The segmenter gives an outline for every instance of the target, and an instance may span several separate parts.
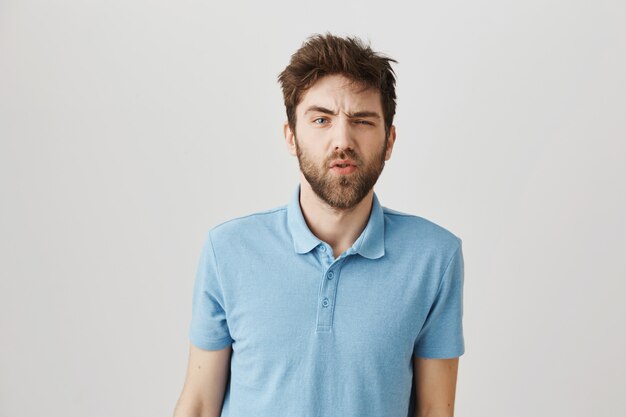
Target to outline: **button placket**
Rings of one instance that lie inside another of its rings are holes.
[[[334,306],[340,269],[343,262],[343,257],[340,257],[329,265],[323,273],[318,301],[317,328],[317,332],[329,332],[331,331],[334,312]]]

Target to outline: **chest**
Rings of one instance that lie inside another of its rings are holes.
[[[332,262],[323,262],[312,256],[301,256],[297,262],[284,263],[279,260],[266,259],[262,266],[257,263],[240,263],[222,275],[230,280],[224,295],[230,332],[235,342],[233,349],[287,351],[300,343],[329,343],[359,347],[366,352],[384,349],[390,343],[407,347],[409,352],[427,313],[428,295],[422,284],[428,279],[406,265],[396,265],[391,271],[388,264],[360,258],[356,255]]]

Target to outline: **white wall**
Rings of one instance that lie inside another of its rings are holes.
[[[460,362],[456,409],[459,417],[626,416],[626,343],[624,319],[626,312],[626,4],[621,1],[562,0],[418,2],[242,2],[109,0],[105,1],[61,1],[3,0],[0,5],[0,416],[170,416],[182,386],[186,364],[193,278],[205,231],[226,219],[286,203],[298,178],[296,159],[288,155],[282,141],[283,104],[276,77],[308,34],[328,31],[368,38],[374,48],[398,59],[398,141],[376,189],[383,205],[427,217],[462,237],[466,266],[464,319],[467,349]]]

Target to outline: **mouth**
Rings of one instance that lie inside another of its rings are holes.
[[[354,161],[350,160],[335,160],[330,164],[330,168],[332,169],[336,167],[342,168],[351,167],[349,166],[356,167],[357,165]]]
[[[336,161],[331,164],[330,171],[334,172],[338,174],[343,175],[349,174],[355,171],[357,168],[356,164],[355,164],[351,161],[347,162],[343,161]]]

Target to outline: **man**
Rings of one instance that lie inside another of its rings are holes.
[[[453,417],[458,359],[464,352],[462,319],[463,260],[460,237],[421,217],[402,213],[381,206],[373,188],[395,144],[395,78],[390,63],[396,61],[376,53],[356,38],[341,38],[329,34],[312,36],[294,55],[280,77],[287,113],[284,135],[288,151],[299,159],[300,181],[287,205],[224,222],[208,231],[196,275],[190,331],[190,353],[186,382],[174,416],[311,417]]]

